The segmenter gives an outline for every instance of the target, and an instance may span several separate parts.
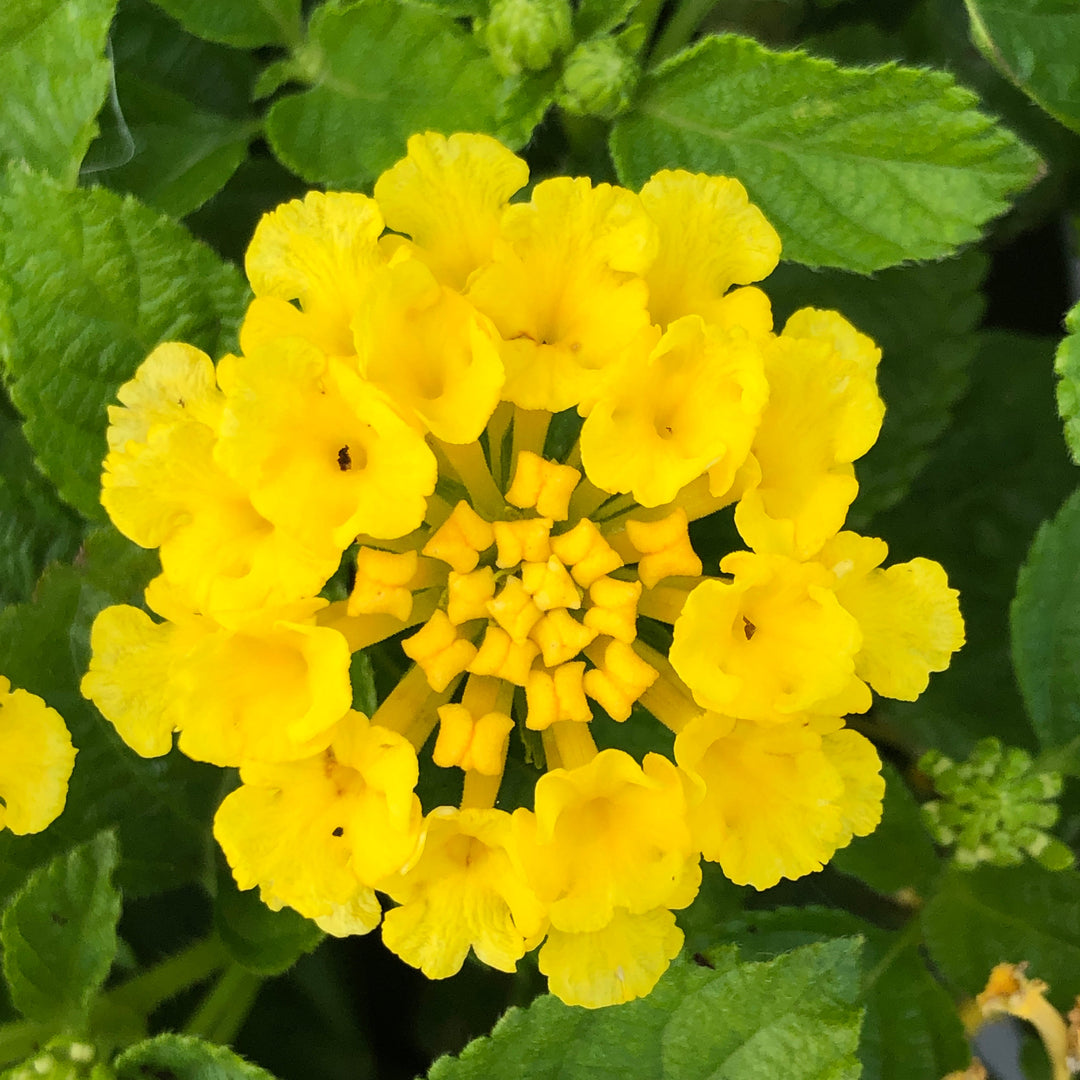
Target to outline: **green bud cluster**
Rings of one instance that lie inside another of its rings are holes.
[[[502,74],[513,77],[523,70],[538,71],[548,68],[557,55],[569,49],[573,42],[572,15],[569,0],[493,0],[484,30],[485,42],[494,62]]]
[[[1046,831],[1056,823],[1060,810],[1054,801],[1062,790],[1061,774],[1036,770],[1031,755],[1021,749],[1003,746],[996,737],[979,741],[966,762],[957,763],[937,751],[930,751],[920,759],[919,768],[932,778],[942,799],[926,803],[921,809],[928,828],[938,845],[954,849],[953,857],[958,867],[971,868],[984,863],[996,866],[1019,865],[1027,854],[1049,870],[1062,870],[1074,864],[1073,852]]]
[[[617,38],[595,38],[579,44],[566,60],[556,96],[558,105],[569,114],[596,117],[602,119],[613,119],[629,107],[640,72],[639,66]]]
[[[104,1064],[97,1060],[97,1051],[93,1045],[64,1038],[51,1041],[46,1048],[27,1061],[3,1074],[3,1080],[114,1080],[114,1073]]]

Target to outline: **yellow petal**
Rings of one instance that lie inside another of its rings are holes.
[[[448,138],[433,132],[411,136],[407,145],[407,156],[380,176],[373,192],[390,228],[411,237],[423,258],[441,281],[455,289],[462,289],[471,271],[489,261],[503,206],[528,180],[528,166],[496,140],[484,135],[457,133]]]
[[[745,189],[736,179],[666,169],[654,175],[641,190],[641,198],[650,217],[657,226],[660,240],[659,254],[647,274],[649,305],[653,321],[663,326],[689,313],[710,317],[715,304],[733,284],[746,284],[766,278],[776,266],[780,255],[780,238],[758,208],[749,202]]]
[[[624,1003],[649,994],[683,945],[683,934],[669,909],[659,908],[633,915],[620,908],[603,928],[589,932],[569,933],[552,928],[539,954],[539,968],[548,978],[550,991],[567,1004],[595,1008]]]
[[[48,826],[63,810],[76,753],[63,719],[39,697],[21,689],[11,690],[9,679],[0,676],[0,829],[5,827],[17,835],[39,832]]]
[[[298,301],[305,315],[320,326],[308,339],[332,340],[336,356],[352,353],[351,322],[360,305],[365,287],[374,268],[383,262],[377,239],[383,228],[383,218],[375,202],[363,194],[312,191],[302,200],[293,200],[264,215],[257,226],[245,259],[245,269],[256,296]]]

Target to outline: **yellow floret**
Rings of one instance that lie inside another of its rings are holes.
[[[627,537],[641,556],[638,563],[638,577],[646,588],[652,589],[663,579],[670,576],[699,576],[702,571],[702,564],[691,544],[688,531],[688,518],[685,510],[679,507],[665,518],[655,521],[627,520],[626,527]]]
[[[503,770],[509,733],[514,728],[514,721],[503,712],[494,711],[478,716],[462,704],[450,704],[439,707],[440,728],[433,754],[435,764],[446,768],[456,766],[464,770],[473,770],[487,776],[500,776]]]
[[[521,687],[526,685],[533,661],[539,653],[539,646],[531,640],[516,641],[500,626],[489,625],[476,655],[466,669],[475,674],[495,676]]]
[[[449,516],[426,543],[421,554],[447,562],[458,574],[467,574],[477,567],[481,553],[494,543],[494,534],[491,525],[477,514],[467,502],[459,501]]]
[[[580,472],[572,467],[547,460],[533,452],[525,450],[518,454],[513,481],[505,496],[507,502],[511,505],[524,509],[535,507],[541,516],[557,521],[565,520],[568,516],[569,502],[575,488],[582,478]]]
[[[563,563],[571,568],[571,574],[575,582],[583,588],[589,588],[596,580],[623,565],[623,561],[604,539],[596,525],[589,518],[584,518],[568,532],[552,538],[551,545],[553,552]]]
[[[456,625],[475,619],[488,617],[487,603],[495,595],[496,583],[494,572],[491,567],[483,567],[467,573],[450,572],[448,579],[447,615],[451,622]]]
[[[566,662],[582,651],[597,636],[597,631],[574,619],[565,608],[558,608],[547,612],[535,625],[530,632],[530,637],[540,646],[544,664],[550,668]]]
[[[446,612],[440,609],[435,611],[423,628],[414,635],[402,641],[402,650],[422,668],[432,689],[439,693],[445,689],[455,677],[465,671],[478,652],[472,641],[458,636],[458,630],[448,618]]]
[[[495,598],[487,602],[486,606],[489,614],[509,635],[514,642],[520,644],[528,638],[533,627],[541,618],[543,613],[526,591],[520,578],[516,577],[507,578],[503,588]]]
[[[532,596],[535,603],[543,612],[556,608],[580,609],[582,601],[581,594],[562,562],[557,556],[552,555],[545,563],[524,563],[521,568],[521,577],[524,589]]]
[[[512,568],[522,562],[545,563],[551,555],[549,539],[553,521],[546,517],[513,521],[495,521],[492,526],[497,548],[496,565],[501,568]]]
[[[643,587],[640,581],[623,581],[603,575],[590,585],[589,594],[592,605],[586,611],[583,620],[585,624],[596,631],[627,643],[634,641],[637,635],[636,628],[637,606]]]
[[[630,645],[618,640],[610,640],[599,657],[599,650],[590,650],[590,659],[599,660],[598,666],[585,674],[585,689],[589,696],[595,699],[614,720],[621,722],[627,720],[630,716],[633,704],[658,677],[657,671],[637,654]]]
[[[405,622],[411,614],[413,603],[412,593],[407,586],[416,573],[418,562],[417,551],[394,553],[362,547],[357,551],[355,584],[349,598],[347,610],[349,615],[385,613]]]

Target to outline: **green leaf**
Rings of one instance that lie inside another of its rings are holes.
[[[610,32],[626,20],[638,5],[639,0],[580,0],[574,15],[573,21],[575,37],[579,41]]]
[[[1064,422],[1065,438],[1074,462],[1080,465],[1080,303],[1070,310],[1065,319],[1066,336],[1059,345],[1055,357],[1055,371],[1059,379],[1057,386],[1057,398],[1059,414]]]
[[[775,307],[778,326],[794,311],[805,306],[836,309],[878,344],[883,352],[877,379],[887,408],[881,435],[868,454],[856,464],[860,492],[849,516],[848,527],[863,530],[874,515],[898,503],[929,460],[933,446],[947,428],[954,407],[967,388],[969,369],[978,351],[978,340],[974,335],[986,305],[980,290],[989,262],[981,253],[969,251],[949,261],[889,269],[869,278],[839,271],[813,271],[785,262],[763,283]]]
[[[882,822],[870,836],[854,838],[850,846],[837,852],[831,861],[834,868],[858,878],[879,892],[891,895],[908,886],[924,896],[941,869],[941,864],[921,817],[919,806],[899,772],[886,762],[882,770],[886,783]]]
[[[0,165],[17,160],[53,175],[65,186],[74,186],[82,158],[97,129],[94,120],[109,88],[110,66],[103,54],[108,29],[117,0],[67,0],[61,3],[19,2],[0,19]]]
[[[1071,1006],[1078,987],[1077,973],[1080,969],[1080,908],[1075,901],[1080,892],[1080,874],[1074,871],[1048,871],[1030,862],[1021,869],[981,868],[973,871],[949,870],[939,891],[923,911],[922,922],[931,959],[957,994],[972,996],[983,988],[992,967],[999,962],[1030,962],[1029,976],[1046,980],[1051,985],[1052,997],[1059,1008]]]
[[[274,1080],[271,1074],[240,1057],[227,1047],[213,1044],[191,1036],[172,1034],[162,1034],[128,1048],[114,1060],[113,1067],[117,1080],[146,1080],[151,1077],[167,1078],[171,1080]]]
[[[1053,405],[1052,340],[996,331],[978,336],[979,352],[971,368],[971,388],[955,410],[954,420],[902,504],[874,518],[873,532],[890,543],[889,562],[901,562],[920,555],[938,560],[946,568],[951,585],[959,590],[967,641],[946,671],[932,675],[928,689],[916,702],[880,701],[875,707],[875,720],[914,755],[931,746],[958,760],[965,759],[978,739],[994,734],[1008,744],[1033,748],[1035,743],[1010,663],[1009,610],[1016,588],[1016,572],[1038,527],[1076,486],[1076,473],[1065,453]]]
[[[407,137],[429,129],[447,134],[461,130],[499,135],[514,149],[526,139],[538,106],[533,94],[505,97],[503,81],[486,50],[449,15],[433,8],[407,6],[391,0],[363,0],[346,8],[326,4],[313,14],[309,34],[311,46],[321,55],[323,67],[315,87],[281,99],[270,108],[266,123],[267,136],[280,161],[309,181],[347,187],[366,185],[405,154]]]
[[[721,931],[738,944],[741,956],[766,959],[785,950],[846,935],[860,935],[865,939],[863,980],[858,1000],[865,1008],[859,1051],[863,1080],[924,1080],[941,1076],[968,1063],[970,1053],[953,1000],[927,968],[913,937],[882,930],[844,911],[814,907],[748,913]]]
[[[301,0],[153,0],[163,9],[176,19],[191,33],[208,40],[236,46],[253,47],[264,45],[297,45],[301,38]]]
[[[96,612],[111,602],[136,601],[151,572],[152,559],[108,528],[87,540],[83,571],[56,564],[44,572],[34,603],[11,606],[0,612],[0,669],[15,685],[40,695],[64,717],[78,751],[64,812],[45,832],[16,838],[7,830],[0,832],[0,903],[22,883],[28,872],[66,849],[115,825],[124,853],[117,880],[128,896],[159,893],[198,878],[206,864],[211,819],[219,797],[221,771],[189,760],[176,752],[159,759],[143,760],[122,742],[110,724],[79,694],[78,685],[89,659],[89,626]]]
[[[215,929],[234,960],[249,970],[267,976],[276,975],[288,970],[300,956],[313,950],[325,936],[318,926],[289,907],[274,912],[260,900],[257,890],[239,891],[227,866],[219,858],[214,912]]]
[[[1007,210],[1008,198],[1035,180],[1040,160],[1030,149],[976,108],[977,98],[946,73],[887,64],[876,68],[847,68],[797,52],[775,53],[746,38],[729,35],[707,38],[645,76],[633,111],[615,123],[611,136],[612,155],[621,181],[636,188],[658,169],[674,167],[738,177],[781,235],[785,257],[800,263],[869,272],[905,261],[939,258],[978,238],[985,223]]]
[[[117,76],[117,95],[132,142],[131,159],[104,172],[101,177],[116,191],[128,192],[169,215],[180,219],[199,207],[224,186],[246,156],[249,142],[261,127],[256,119],[240,120],[200,110],[183,97],[155,83],[122,73]]]
[[[1071,0],[965,0],[971,23],[972,40],[991,63],[1047,112],[1075,131],[1080,131],[1080,69],[1075,62],[1080,50],[1080,11]]]
[[[70,559],[77,552],[82,532],[82,522],[58,497],[53,487],[35,466],[32,452],[23,434],[18,417],[4,393],[0,390],[0,604],[14,603],[27,599],[46,564],[55,559]]]
[[[225,184],[246,156],[248,143],[258,129],[250,104],[256,66],[251,53],[202,40],[186,32],[177,22],[146,0],[125,0],[119,11],[110,36],[115,72],[115,90],[100,118],[103,130],[88,152],[81,172],[120,192],[127,192],[176,217],[184,217],[207,200]]]
[[[428,1080],[465,1080],[509,1076],[519,1080],[608,1080],[688,1080],[711,1076],[737,1080],[772,1080],[781,1075],[792,1080],[842,1080],[859,1076],[854,1051],[858,1039],[859,1013],[853,1004],[858,988],[858,942],[849,939],[808,946],[766,963],[736,963],[730,948],[710,954],[711,968],[685,959],[677,960],[650,995],[619,1007],[593,1011],[566,1006],[550,995],[539,998],[527,1010],[511,1009],[488,1037],[473,1041],[457,1058],[443,1057],[431,1069]]]
[[[1056,517],[1039,530],[1021,569],[1011,610],[1012,651],[1014,668],[1030,721],[1044,750],[1062,749],[1061,759],[1047,762],[1047,766],[1076,773],[1080,770],[1080,570],[1080,490],[1068,499]]]
[[[117,925],[121,910],[121,899],[111,880],[120,856],[115,835],[105,831],[87,843],[57,858],[32,874],[4,911],[0,932],[3,949],[3,966],[13,1003],[26,1018],[41,1021],[55,1021],[76,1026],[85,1020],[91,1001],[105,981],[117,949]]]
[[[0,353],[14,404],[26,418],[24,430],[42,469],[55,483],[62,497],[89,518],[104,517],[98,499],[101,464],[105,454],[106,407],[152,348],[163,340],[184,340],[218,357],[232,343],[248,292],[238,272],[196,241],[181,227],[145,207],[101,189],[67,191],[46,178],[13,169],[0,196],[0,219],[6,228],[0,247]]]

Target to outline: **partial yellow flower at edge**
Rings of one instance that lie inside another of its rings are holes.
[[[673,500],[680,489],[708,470],[718,490],[726,490],[746,457],[769,392],[760,352],[746,333],[720,331],[693,314],[672,323],[649,354],[632,353],[615,369],[602,395],[586,419],[581,432],[582,463],[590,481],[606,492],[631,492],[638,503],[650,508]]]
[[[649,307],[653,321],[663,326],[691,312],[710,319],[714,306],[732,285],[743,285],[766,278],[778,264],[781,245],[779,237],[758,208],[749,202],[744,186],[736,180],[725,177],[694,174],[681,170],[664,170],[655,174],[641,189],[641,200],[659,232],[659,254],[645,276],[649,289]]]
[[[949,587],[945,571],[938,563],[921,557],[880,570],[887,553],[887,546],[883,541],[844,531],[828,542],[817,558],[837,576],[835,591],[840,604],[857,619],[863,638],[863,647],[855,658],[856,674],[883,696],[913,701],[927,688],[930,673],[947,669],[953,653],[964,644],[964,624],[959,608],[959,593]]]
[[[605,184],[593,188],[588,179],[555,178],[536,185],[530,203],[509,205],[503,213],[500,241],[496,244],[492,261],[470,279],[467,297],[494,322],[503,339],[502,355],[507,374],[502,397],[525,409],[540,409],[557,412],[576,405],[585,416],[601,391],[606,374],[648,326],[647,289],[639,275],[650,265],[656,250],[656,232],[635,193]]]
[[[0,675],[0,829],[7,828],[16,835],[41,832],[63,811],[76,753],[63,719],[39,697],[21,689],[12,689],[8,679]]]
[[[412,238],[419,257],[427,263],[440,281],[456,289],[462,289],[473,270],[489,261],[504,205],[528,181],[528,166],[496,140],[486,135],[455,133],[448,138],[433,132],[411,136],[407,145],[407,156],[381,175],[375,184],[374,195],[389,227]]]
[[[493,325],[459,294],[439,284],[422,262],[403,253],[375,277],[366,302],[353,324],[360,373],[386,393],[406,415],[413,413],[425,429],[448,443],[462,444],[476,441],[498,403],[504,379],[499,336]]]
[[[706,859],[720,864],[726,876],[736,883],[765,890],[784,878],[794,879],[820,869],[838,848],[848,845],[853,835],[867,835],[880,821],[884,785],[876,752],[867,739],[848,729],[831,730],[843,722],[802,717],[781,725],[764,725],[707,712],[689,722],[676,738],[675,755],[680,767],[699,783],[705,796],[690,807],[690,819],[694,837]]]
[[[314,341],[335,343],[332,355],[349,355],[352,351],[351,322],[359,307],[370,275],[384,260],[377,242],[384,225],[382,215],[374,200],[361,194],[311,191],[301,200],[293,200],[262,216],[245,256],[245,269],[256,297],[271,297],[284,301],[296,300],[313,327],[304,337]]]
[[[514,971],[517,961],[540,939],[546,926],[545,908],[528,887],[514,850],[510,815],[495,809],[456,809],[441,806],[427,816],[423,851],[413,867],[380,885],[402,905],[387,912],[383,924],[383,942],[393,952],[431,978],[445,978],[459,971],[471,947],[482,962],[501,971]]]

